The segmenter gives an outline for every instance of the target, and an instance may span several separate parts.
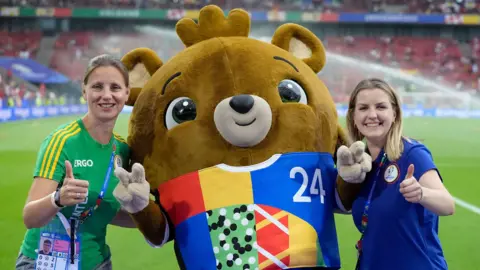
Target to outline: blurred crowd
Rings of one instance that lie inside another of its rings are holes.
[[[475,14],[480,12],[480,0],[474,0],[372,0],[264,0],[260,1],[254,0],[0,0],[0,4],[17,6],[64,7],[107,7],[130,8],[166,8],[173,9],[177,8],[196,9],[208,4],[215,4],[227,9],[239,7],[260,10],[293,10],[333,12],[383,12],[406,13],[442,13],[446,14],[467,13]]]
[[[11,70],[5,72],[1,71],[0,74],[0,109],[11,108],[15,107],[20,108],[24,108],[37,106],[62,105],[83,103],[83,100],[76,100],[72,97],[68,98],[66,94],[57,95],[55,91],[49,91],[44,84],[40,84],[37,91],[31,91],[24,82],[19,83],[13,78]]]
[[[444,38],[400,37],[387,37],[376,38],[347,36],[342,38],[334,37],[325,39],[327,50],[334,53],[351,57],[358,60],[365,60],[371,63],[398,69],[407,74],[425,78],[447,87],[475,95],[480,95],[480,73],[479,69],[480,39],[475,37],[470,44],[460,44],[456,40]],[[337,75],[339,69],[329,67],[332,73],[325,77],[334,77],[343,76],[345,77],[335,81],[343,83],[335,83],[332,90],[345,98],[352,87],[352,83],[358,82],[364,76],[380,76],[383,74],[375,74],[372,68],[364,69],[374,74],[366,74],[359,71],[357,67],[353,67],[350,73],[344,66],[341,73]]]
[[[328,52],[341,56],[347,56],[359,62],[353,65],[332,61],[334,56],[330,56],[324,71],[319,75],[329,88],[336,102],[344,103],[357,82],[366,77],[385,77],[384,70],[377,72],[365,63],[371,63],[395,69],[418,78],[425,78],[443,86],[480,97],[480,72],[479,68],[480,46],[480,38],[476,38],[467,44],[459,44],[456,40],[445,38],[394,37],[385,36],[380,38],[347,36],[341,37],[327,37],[322,40]],[[136,47],[143,46],[151,48],[157,52],[162,59],[167,60],[185,48],[178,39],[168,38],[158,38],[158,36],[133,31],[124,33],[113,32],[73,32],[63,33],[58,36],[55,42],[49,66],[75,81],[80,85],[83,73],[90,58],[103,53],[113,54],[119,57]],[[39,100],[50,100],[52,94],[41,93],[33,96],[21,90],[21,86],[6,84],[3,91],[3,104],[14,104],[11,100],[22,100],[26,99],[29,103],[32,99]],[[23,38],[4,39],[12,50],[0,50],[0,54],[7,53],[12,56],[21,57],[35,57],[38,51],[32,50],[26,53],[22,50],[14,50],[22,47],[9,42],[19,40],[32,48],[37,48],[41,37],[35,40],[35,35],[29,34]],[[395,85],[407,91],[435,91],[435,89],[420,89],[414,85],[400,81]],[[446,102],[451,105],[455,100],[447,98]],[[5,96],[9,96],[11,101],[6,103]],[[464,105],[457,102],[458,106]]]
[[[439,38],[390,36],[376,37],[342,36],[327,36],[321,39],[328,52],[360,61],[355,65],[329,61],[323,72],[319,75],[331,91],[336,102],[344,103],[357,82],[366,77],[385,77],[385,71],[377,72],[372,68],[365,68],[367,62],[395,69],[418,78],[425,78],[445,87],[480,97],[480,36],[466,43],[462,43],[450,38]],[[122,25],[122,29],[106,27],[104,31],[65,32],[59,34],[54,41],[48,66],[60,72],[79,84],[89,59],[99,54],[106,53],[121,56],[139,46],[151,47],[165,61],[183,49],[183,45],[177,38],[173,38],[160,31],[156,36],[151,29],[142,31]],[[165,8],[198,8],[209,3],[219,5],[225,8],[242,7],[251,9],[316,10],[389,12],[389,8],[402,7],[394,12],[453,13],[467,13],[473,10],[480,11],[480,0],[376,0],[372,1],[360,0],[266,0],[262,1],[248,0],[149,0],[148,5]],[[22,85],[8,79],[8,74],[4,74],[0,84],[0,107],[23,106],[27,104],[41,105],[85,102],[77,98],[66,98],[54,91],[48,91],[44,85],[39,86],[42,90],[38,93],[30,92]],[[42,33],[34,30],[25,30],[21,32],[0,31],[0,56],[9,56],[35,59],[39,51]],[[131,0],[75,0],[76,6],[105,6],[131,7]],[[73,5],[73,0],[21,0],[21,5]],[[397,79],[395,85],[406,92],[418,91],[420,86]],[[447,97],[443,104],[450,106],[464,106],[460,103]],[[435,89],[426,89],[422,87],[422,91],[435,91]],[[426,104],[436,104],[436,102],[422,101]]]
[[[459,44],[456,40],[445,38],[396,37],[359,37],[348,36],[344,37],[327,37],[322,40],[328,52],[335,54],[352,58],[362,64],[368,62],[396,69],[416,77],[426,78],[444,86],[455,89],[475,95],[480,94],[480,73],[479,69],[480,43],[480,38],[473,39],[470,44]],[[154,35],[148,35],[136,32],[111,34],[103,33],[78,32],[62,34],[58,39],[52,59],[51,66],[75,80],[80,80],[85,66],[89,58],[102,53],[107,53],[120,56],[139,46],[144,46],[154,49],[163,60],[168,59],[183,49],[183,45],[177,39],[167,38],[161,39]],[[340,102],[345,100],[356,82],[360,81],[364,76],[385,76],[381,72],[376,74],[369,68],[359,69],[359,65],[349,65],[343,64],[337,67],[330,56],[327,65],[321,75],[331,90],[336,99]]]

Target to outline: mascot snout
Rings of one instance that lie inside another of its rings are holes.
[[[243,94],[224,99],[216,106],[214,114],[214,121],[217,129],[221,135],[225,140],[233,145],[240,147],[251,147],[257,145],[267,136],[272,124],[272,112],[270,106],[263,98],[253,95],[247,95]]]

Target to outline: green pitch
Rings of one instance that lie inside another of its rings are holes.
[[[61,118],[37,120],[13,123],[0,124],[0,170],[2,174],[0,181],[0,205],[5,207],[0,219],[0,269],[13,269],[14,265],[25,230],[22,220],[22,211],[32,179],[32,173],[37,151],[42,140],[50,131],[59,125],[73,119],[73,117],[61,117]],[[462,119],[437,119],[418,118],[405,120],[405,134],[423,140],[432,152],[436,163],[439,167],[447,187],[454,196],[478,207],[480,204],[480,120]],[[478,254],[480,239],[480,215],[457,205],[455,216],[440,218],[440,236],[450,269],[478,269],[480,258]],[[178,269],[171,244],[159,249],[151,248],[136,229],[123,229],[112,226],[108,232],[108,242],[112,248],[114,269]],[[353,269],[355,264],[355,250],[354,245],[359,236],[350,216],[337,215],[336,218],[343,269]],[[126,136],[128,117],[124,114],[119,120],[116,129],[120,134]]]

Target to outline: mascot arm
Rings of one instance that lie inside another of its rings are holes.
[[[119,180],[119,182],[113,192],[114,196],[120,204],[122,209],[130,214],[136,225],[152,246],[161,246],[168,240],[169,235],[168,223],[159,206],[154,201],[150,200],[150,185],[146,180],[144,168],[140,163],[133,164],[131,173],[120,167],[115,169],[115,174]]]
[[[158,204],[150,200],[148,205],[142,210],[136,213],[132,213],[131,215],[138,228],[144,236],[149,244],[154,247],[161,247],[170,240],[170,231],[169,224],[164,214]]]
[[[339,175],[336,180],[336,193],[335,195],[336,203],[341,213],[349,213],[352,207],[354,201],[357,197],[360,192],[362,186],[361,182],[360,184],[349,183],[344,181]]]
[[[343,212],[347,212],[351,210],[354,201],[360,192],[362,184],[366,177],[367,172],[371,171],[372,159],[365,151],[365,144],[361,141],[357,141],[350,146],[350,148],[343,145],[337,150],[337,164],[338,176],[336,182],[336,200],[339,207]]]

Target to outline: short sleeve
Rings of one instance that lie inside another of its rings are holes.
[[[41,145],[38,153],[35,167],[33,177],[39,177],[53,180],[60,183],[64,179],[65,173],[65,168],[64,164],[67,157],[65,150],[65,140],[62,140],[61,136],[50,135],[46,138],[45,138]]]
[[[435,164],[434,163],[433,158],[430,152],[425,145],[420,144],[415,146],[409,151],[407,161],[407,169],[410,164],[414,164],[414,177],[418,180],[420,180],[421,176],[431,169],[436,170],[440,174]]]

